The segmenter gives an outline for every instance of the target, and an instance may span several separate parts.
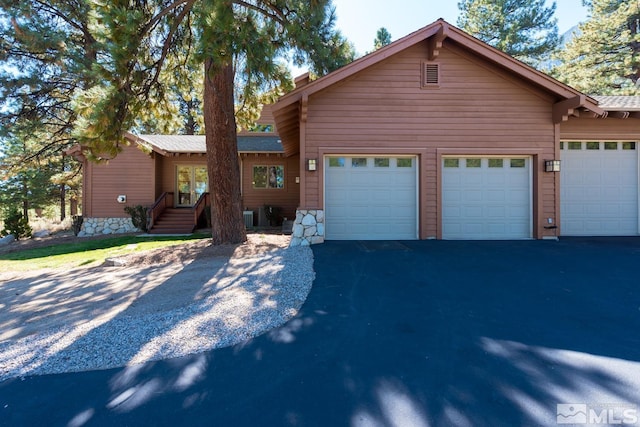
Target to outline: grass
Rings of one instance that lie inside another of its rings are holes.
[[[140,237],[131,235],[84,241],[73,243],[54,244],[50,246],[23,250],[0,255],[0,271],[25,271],[46,268],[66,268],[87,267],[101,265],[108,258],[175,245],[198,239],[209,238],[211,234],[205,233],[199,233],[187,236],[158,236]]]

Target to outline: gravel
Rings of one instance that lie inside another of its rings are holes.
[[[15,377],[114,368],[188,355],[237,344],[282,325],[296,315],[310,291],[314,278],[312,250],[307,247],[285,248],[274,246],[262,253],[235,251],[241,255],[200,259],[180,265],[147,266],[140,274],[145,274],[144,279],[163,270],[158,279],[135,288],[125,283],[134,295],[115,301],[114,305],[101,310],[93,307],[83,307],[84,317],[69,320],[69,313],[56,317],[56,313],[38,327],[25,328],[28,332],[17,333],[0,342],[0,381]],[[112,281],[118,281],[119,293],[126,277],[135,271],[136,267],[113,268]],[[96,274],[108,281],[109,269],[103,267]],[[35,290],[42,285],[33,277],[29,279]],[[87,286],[82,292],[93,294],[91,286]],[[6,285],[13,292],[10,281],[0,285],[0,289]],[[41,292],[50,295],[50,287]],[[37,315],[41,315],[39,308],[32,311]],[[83,279],[90,282],[88,273]]]

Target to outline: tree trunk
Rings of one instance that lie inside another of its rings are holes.
[[[247,239],[242,214],[239,164],[238,157],[236,127],[234,105],[234,74],[232,64],[223,65],[215,64],[213,59],[209,59],[205,61],[204,94],[204,116],[208,175],[211,198],[211,216],[212,236],[214,244],[241,243]]]
[[[59,200],[60,204],[60,221],[64,221],[66,217],[66,188],[65,184],[61,184],[60,187],[60,196]]]

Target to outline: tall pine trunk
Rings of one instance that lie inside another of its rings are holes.
[[[204,116],[209,190],[211,197],[211,214],[212,236],[214,244],[241,243],[246,240],[246,233],[244,225],[241,202],[240,173],[238,157],[236,128],[234,104],[234,72],[231,64],[225,65],[215,64],[213,59],[207,59],[205,63],[204,90]]]

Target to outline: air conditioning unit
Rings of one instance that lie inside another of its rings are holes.
[[[253,211],[247,210],[248,211],[243,211],[243,215],[245,227],[247,229],[252,229],[253,227]]]

